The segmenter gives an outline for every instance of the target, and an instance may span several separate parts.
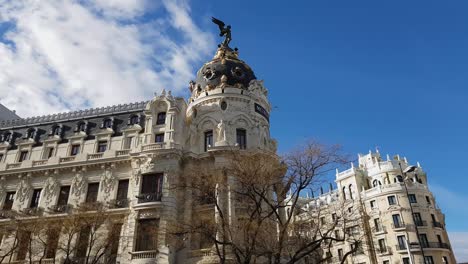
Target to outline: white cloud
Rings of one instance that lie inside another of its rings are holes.
[[[468,262],[468,232],[449,232],[449,235],[452,247],[456,257],[457,262]]]
[[[15,1],[0,1],[0,22],[12,24],[0,39],[0,101],[9,108],[15,109],[20,116],[29,116],[61,111],[149,99],[153,92],[167,88],[179,94],[185,88],[204,58],[212,53],[215,45],[211,36],[197,27],[191,18],[190,9],[187,3],[182,1],[164,1],[160,2],[143,0],[94,0],[74,1],[68,0],[46,1],[33,0]],[[158,17],[141,19],[148,12],[158,12]]]

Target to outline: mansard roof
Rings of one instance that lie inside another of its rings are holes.
[[[85,135],[85,140],[93,139],[107,127],[112,128],[112,136],[119,136],[127,128],[134,125],[129,122],[133,116],[137,115],[138,125],[143,128],[144,126],[144,111],[148,102],[145,101],[127,104],[122,104],[104,107],[81,110],[55,114],[33,117],[4,121],[0,121],[0,143],[5,142],[9,142],[9,148],[13,149],[17,148],[17,144],[32,138],[34,145],[41,145],[44,141],[49,139],[55,135],[59,138],[60,142],[67,142],[70,138],[75,136],[82,130]],[[109,124],[105,124],[105,120],[109,120]]]
[[[23,118],[14,119],[10,120],[4,120],[0,121],[0,130],[11,129],[22,127],[31,127],[35,125],[39,125],[51,123],[58,123],[66,121],[79,120],[98,117],[107,116],[118,114],[140,111],[143,111],[148,101],[141,101],[143,102],[138,102],[126,104],[120,104],[111,106],[86,109],[60,113],[51,114],[47,115]]]

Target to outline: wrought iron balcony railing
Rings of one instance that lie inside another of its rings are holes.
[[[443,224],[439,222],[433,221],[432,224],[433,222],[433,227],[442,228],[443,229],[444,228]]]
[[[127,199],[115,199],[117,200],[113,200],[109,201],[109,208],[113,209],[120,208],[127,208],[129,205],[129,200]]]
[[[156,193],[144,193],[137,196],[135,197],[138,198],[138,203],[142,203],[155,202],[161,201],[162,195],[162,193],[158,192]]]
[[[52,213],[69,213],[71,211],[72,207],[72,205],[66,204],[62,205],[55,205],[51,206],[48,208],[51,214]]]
[[[39,207],[34,207],[36,208],[24,208],[21,212],[29,216],[37,216],[42,214],[43,212],[43,208]]]
[[[392,228],[395,229],[405,228],[406,227],[405,223],[401,222],[394,222],[396,223],[392,223]]]
[[[437,242],[423,242],[421,244],[423,248],[437,248],[450,249],[449,245],[447,243]]]
[[[419,221],[415,221],[416,226],[421,227],[427,226],[427,222],[425,221],[421,221],[423,220]]]
[[[392,252],[392,251],[391,247],[387,246],[383,246],[385,247],[377,247],[377,252],[380,254],[391,254]]]

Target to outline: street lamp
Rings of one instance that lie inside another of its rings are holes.
[[[418,168],[414,165],[406,167],[403,171],[401,164],[399,161],[399,165],[401,172],[404,176],[403,181],[406,194],[409,204],[411,213],[411,217],[413,221],[413,223],[415,227],[417,237],[423,259],[423,263],[425,263],[425,258],[423,246],[421,243],[420,236],[417,224],[414,218],[414,213],[413,209],[412,204],[409,198],[408,187],[407,189],[406,181],[408,180],[407,173],[413,172]],[[408,248],[408,253],[410,253],[410,251]],[[410,260],[412,256],[410,254]]]

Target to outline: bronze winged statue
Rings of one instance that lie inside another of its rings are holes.
[[[212,17],[212,22],[218,25],[220,32],[219,36],[225,36],[225,38],[223,42],[222,41],[222,46],[223,46],[227,47],[232,39],[231,36],[231,26],[229,25],[227,26],[226,27],[224,22],[214,17]]]

